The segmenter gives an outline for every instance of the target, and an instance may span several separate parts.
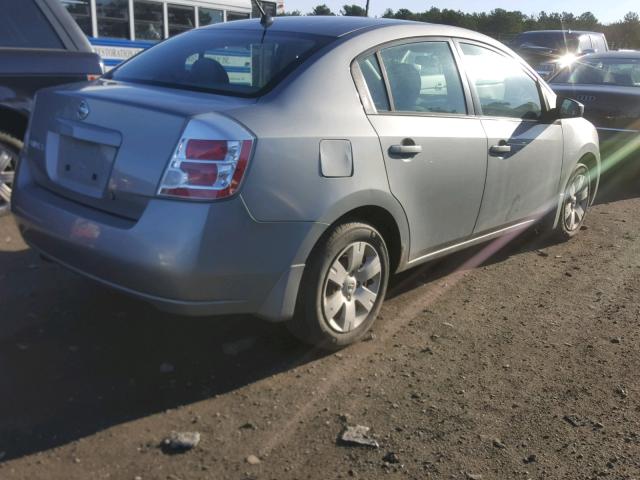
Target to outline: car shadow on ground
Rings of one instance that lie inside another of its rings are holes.
[[[4,251],[0,250],[0,452],[5,452],[5,460],[51,449],[118,424],[218,395],[321,358],[325,353],[298,344],[281,324],[271,324],[249,316],[195,319],[164,314],[141,302],[103,288],[49,263],[44,262],[32,250]],[[388,298],[397,297],[420,286],[434,282],[462,268],[474,268],[472,261],[485,246],[481,245],[398,275],[391,282]],[[500,262],[515,254],[541,249],[552,244],[548,237],[528,232],[519,236],[485,260],[483,264]],[[614,201],[639,195],[638,188],[610,190],[604,201]]]
[[[0,288],[0,451],[5,452],[5,461],[65,444],[117,424],[215,396],[322,357],[323,353],[301,345],[290,336],[282,325],[271,324],[249,316],[195,319],[164,314],[141,302],[103,288],[55,265],[43,262],[30,249],[19,252],[0,252],[0,285],[7,288]]]

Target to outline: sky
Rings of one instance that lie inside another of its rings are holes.
[[[494,0],[447,0],[443,1],[415,0],[370,0],[370,14],[380,16],[388,7],[397,10],[403,7],[413,11],[424,11],[434,6],[441,8],[449,8],[466,12],[487,11],[497,8],[502,8],[508,10],[519,10],[527,14],[533,14],[543,10],[549,12],[566,11],[577,15],[586,11],[591,11],[603,24],[621,20],[626,13],[630,11],[640,12],[640,2],[636,0],[615,0],[610,2],[599,0],[526,0],[522,1]],[[285,7],[286,11],[299,10],[304,13],[311,11],[316,5],[326,3],[336,14],[343,5],[355,3],[364,6],[367,0],[285,0]]]

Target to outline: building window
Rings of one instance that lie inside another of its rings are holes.
[[[168,5],[168,14],[169,36],[173,36],[194,28],[195,26],[195,7],[172,5]]]
[[[227,21],[244,20],[250,18],[250,15],[247,13],[234,12],[228,11],[227,14]]]
[[[88,36],[93,36],[91,13],[90,0],[62,0],[62,4],[69,12],[83,32]]]
[[[204,26],[224,22],[224,16],[223,11],[199,7],[199,25]]]
[[[121,38],[128,39],[130,35],[129,3],[128,0],[96,0],[97,19],[98,27],[98,37]]]
[[[164,25],[163,4],[158,2],[145,0],[134,0],[134,12],[135,34],[136,39],[159,41],[164,37]]]

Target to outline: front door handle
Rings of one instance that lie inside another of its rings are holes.
[[[505,143],[506,144],[500,143],[502,144],[492,146],[490,149],[490,153],[493,155],[497,155],[499,156],[503,154],[511,153],[511,146]]]
[[[392,145],[389,149],[390,154],[395,155],[409,155],[413,156],[421,153],[423,149],[421,145]]]

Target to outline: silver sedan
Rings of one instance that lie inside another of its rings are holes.
[[[504,45],[478,33],[440,25],[350,17],[277,18],[268,29],[253,19],[194,30],[166,41],[133,58],[94,83],[55,88],[39,92],[14,187],[13,209],[26,242],[45,256],[92,279],[148,301],[165,310],[192,315],[252,313],[273,321],[286,321],[295,334],[313,344],[335,349],[358,340],[372,325],[380,309],[390,275],[472,245],[523,230],[538,221],[564,239],[578,233],[598,187],[600,163],[597,132],[582,116],[583,107],[572,99],[558,98],[533,70]]]

